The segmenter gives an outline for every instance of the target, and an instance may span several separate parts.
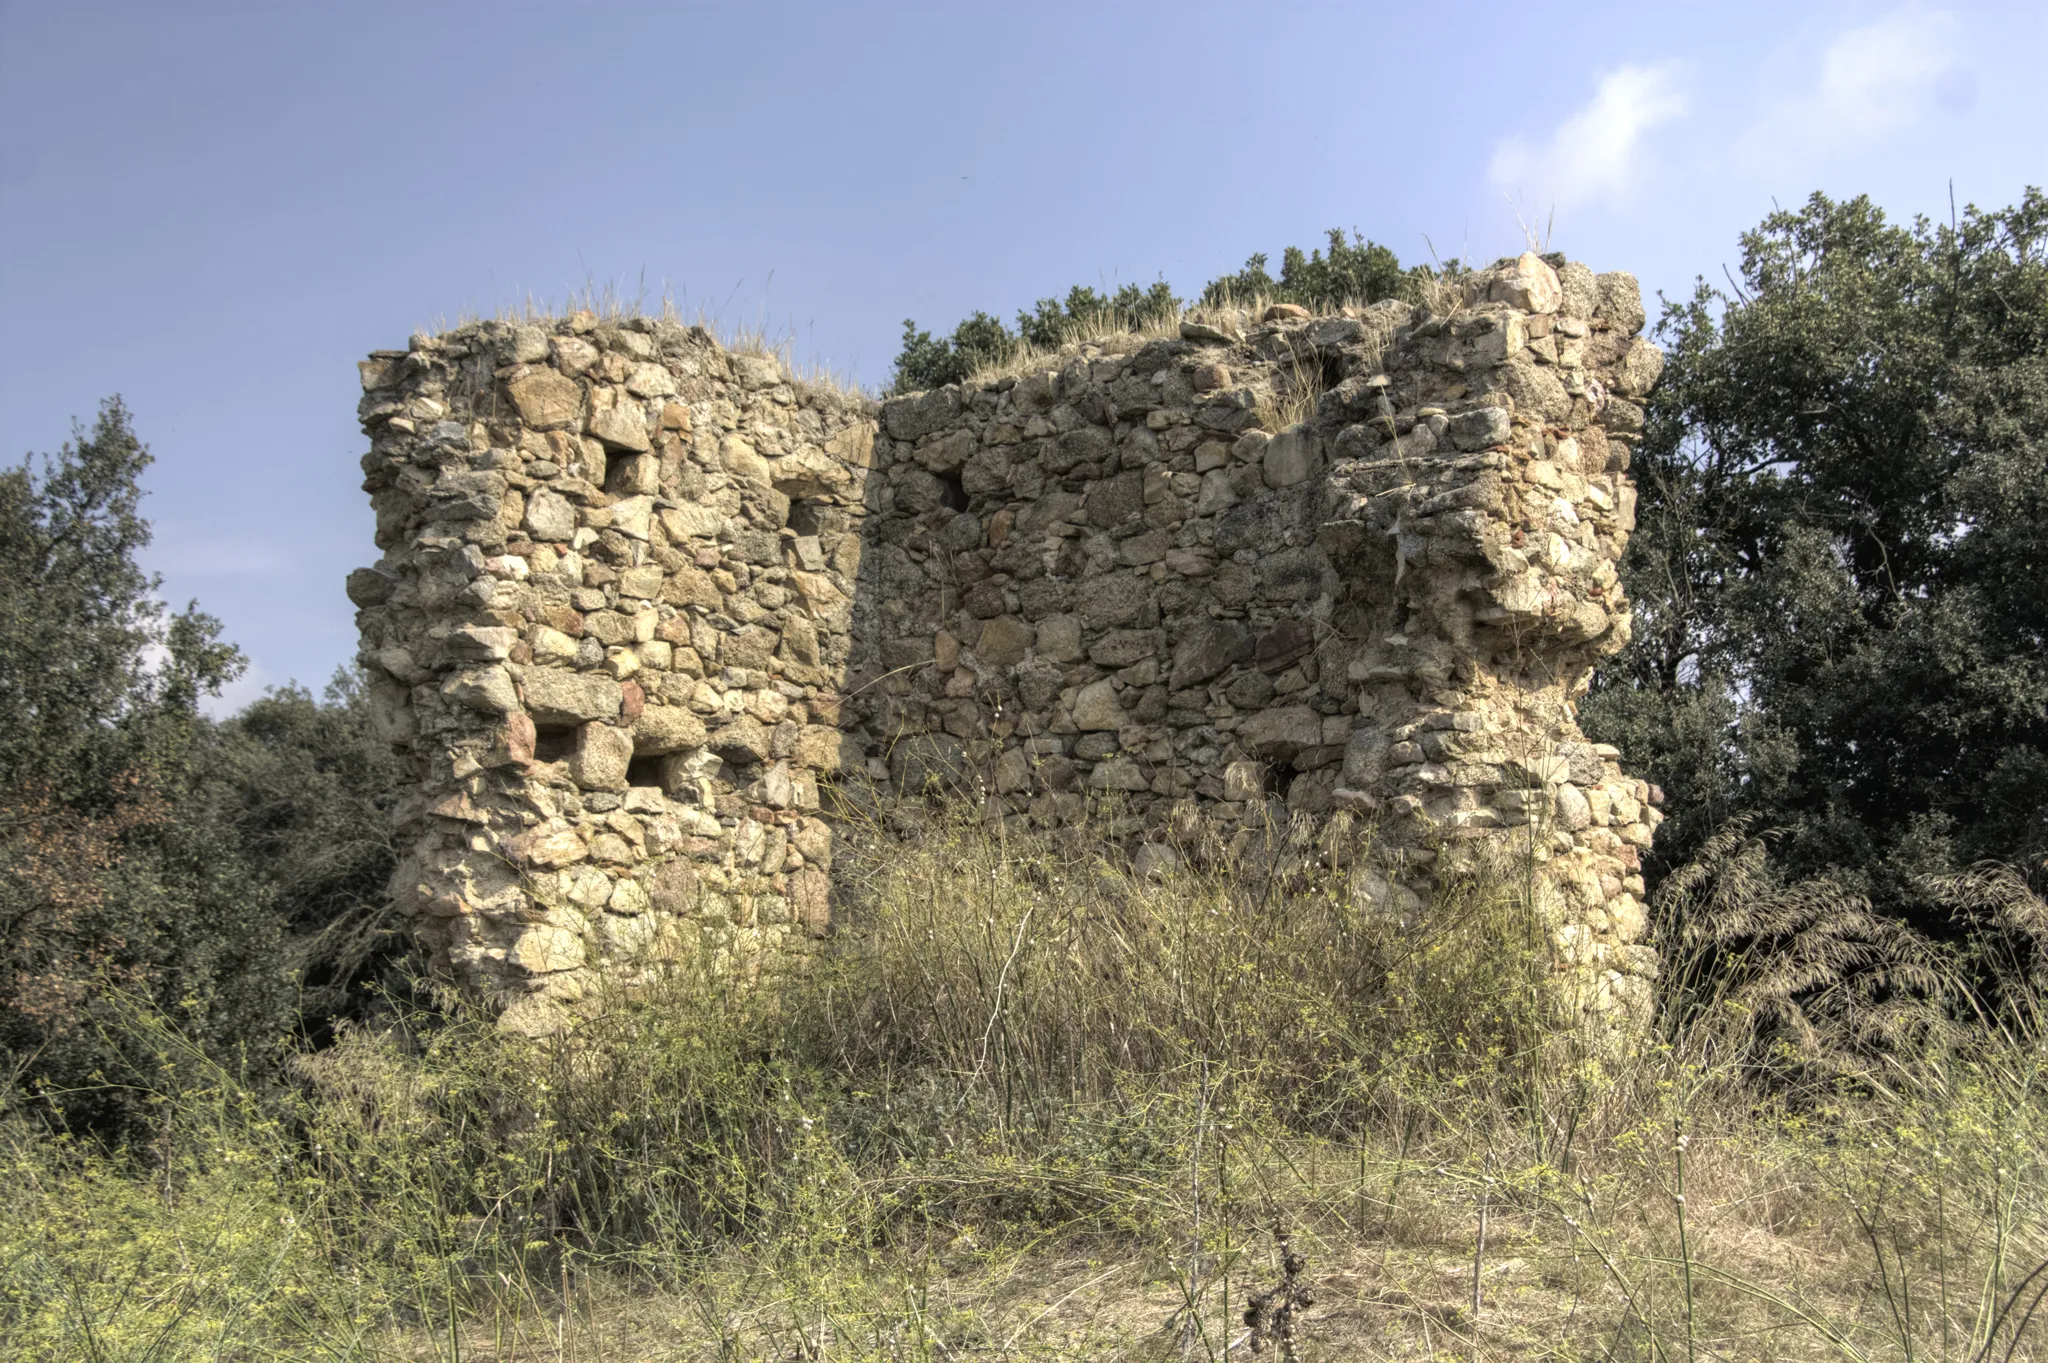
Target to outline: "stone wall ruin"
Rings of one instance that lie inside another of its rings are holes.
[[[1598,659],[1626,643],[1630,616],[1613,570],[1634,521],[1628,457],[1659,369],[1634,279],[1531,253],[1474,274],[1436,313],[1392,302],[1327,317],[1279,306],[1241,332],[1193,319],[1167,339],[1110,338],[1007,377],[879,402],[793,381],[773,358],[725,353],[704,331],[647,318],[472,324],[363,364],[367,480],[383,559],[349,577],[380,720],[417,780],[399,809],[398,902],[435,965],[530,1031],[557,1027],[599,981],[695,952],[753,965],[804,949],[830,923],[833,836],[819,788],[856,777],[915,787],[934,778],[1021,827],[1071,824],[1108,799],[1142,870],[1159,870],[1197,842],[1245,858],[1275,828],[1348,812],[1385,853],[1354,873],[1358,893],[1394,906],[1479,849],[1512,846],[1536,861],[1560,990],[1588,1013],[1644,1013],[1656,962],[1642,939],[1640,857],[1659,818],[1650,790],[1578,731],[1572,708]]]

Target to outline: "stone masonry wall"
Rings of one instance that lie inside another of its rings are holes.
[[[1645,946],[1639,857],[1659,819],[1649,787],[1620,773],[1614,749],[1587,744],[1572,711],[1597,659],[1625,645],[1631,622],[1613,567],[1633,526],[1634,490],[1624,472],[1662,356],[1638,335],[1644,316],[1634,278],[1527,254],[1469,280],[1460,307],[1434,317],[1388,301],[1354,316],[1315,318],[1281,307],[1242,338],[1196,324],[1132,353],[1078,355],[1045,372],[886,403],[856,621],[854,706],[870,752],[895,744],[899,781],[960,762],[987,774],[998,810],[1042,823],[1078,818],[1091,793],[1118,793],[1141,825],[1246,855],[1295,818],[1352,810],[1382,851],[1354,888],[1400,909],[1443,859],[1461,861],[1484,842],[1538,858],[1562,982],[1582,1008],[1646,1010],[1656,961]],[[1163,842],[1139,850],[1154,865],[1177,855]]]
[[[839,683],[848,659],[861,504],[874,427],[867,401],[793,384],[774,359],[725,353],[703,330],[636,318],[612,326],[584,313],[546,325],[474,324],[364,362],[361,416],[372,447],[364,462],[383,558],[349,577],[378,717],[417,782],[396,813],[401,855],[395,899],[437,968],[503,1007],[507,1026],[550,1031],[605,975],[628,980],[648,963],[705,950],[751,966],[798,947],[826,927],[832,834],[818,816],[818,783],[843,763]]]
[[[1436,871],[1489,847],[1535,858],[1561,990],[1582,1010],[1642,1014],[1656,966],[1642,936],[1640,856],[1658,819],[1653,792],[1578,731],[1572,711],[1596,661],[1625,644],[1630,619],[1613,570],[1634,521],[1627,462],[1662,357],[1645,341],[1635,280],[1528,254],[1472,276],[1438,315],[1389,301],[1344,317],[1277,307],[1243,333],[1191,320],[1177,338],[1072,347],[1040,371],[879,403],[791,384],[773,360],[725,354],[701,332],[641,319],[608,326],[585,314],[543,326],[473,325],[364,364],[366,466],[384,559],[350,578],[383,719],[420,783],[401,812],[400,901],[439,968],[504,1005],[510,1026],[554,1027],[603,974],[628,979],[648,961],[706,949],[752,964],[798,948],[828,924],[832,836],[817,789],[850,771],[983,801],[987,817],[1043,826],[1081,820],[1095,795],[1111,803],[1147,873],[1201,845],[1246,858],[1276,829],[1347,810],[1380,851],[1353,874],[1357,892],[1398,912]]]

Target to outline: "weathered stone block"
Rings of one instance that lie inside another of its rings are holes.
[[[767,761],[771,752],[771,738],[769,732],[759,721],[748,715],[739,715],[708,735],[707,743],[711,750],[728,763],[747,765]]]
[[[884,404],[882,410],[882,423],[892,438],[903,441],[913,441],[950,421],[959,412],[959,397],[957,388],[949,387],[892,400]]]
[[[584,842],[573,830],[563,829],[550,830],[535,829],[512,840],[507,852],[513,860],[539,869],[554,869],[583,860],[589,852]]]
[[[1123,629],[1110,631],[1098,639],[1088,650],[1089,660],[1099,666],[1114,668],[1125,667],[1154,655],[1159,644],[1153,631]]]
[[[1267,487],[1276,489],[1294,486],[1306,480],[1316,468],[1320,458],[1320,440],[1314,432],[1304,426],[1296,426],[1280,433],[1267,444],[1263,453],[1262,476]]]
[[[559,494],[544,489],[528,497],[522,525],[534,539],[544,541],[567,541],[573,536],[577,527],[577,515],[574,507]]]
[[[1150,581],[1123,571],[1090,580],[1077,601],[1077,613],[1084,625],[1095,630],[1133,624],[1144,612],[1152,594]]]
[[[1616,271],[1597,275],[1598,303],[1596,317],[1622,336],[1632,336],[1641,330],[1647,318],[1641,300],[1640,287],[1634,275],[1624,271]]]
[[[660,596],[666,577],[659,565],[647,565],[641,567],[629,568],[621,572],[618,585],[619,595],[646,600],[654,600]]]
[[[1646,395],[1662,374],[1665,361],[1661,350],[1643,338],[1637,337],[1629,345],[1616,369],[1613,390],[1616,394],[1633,399],[1638,399]]]
[[[615,717],[621,709],[621,694],[618,683],[607,678],[574,673],[566,670],[536,667],[528,669],[522,688],[525,707],[537,722],[545,724],[574,724]]]
[[[1142,513],[1144,507],[1142,474],[1135,471],[1120,474],[1091,488],[1086,496],[1086,510],[1090,524],[1103,528],[1113,528]]]
[[[1266,766],[1258,761],[1241,760],[1228,764],[1224,770],[1222,782],[1222,796],[1225,800],[1241,802],[1262,799]]]
[[[780,635],[764,627],[750,625],[734,632],[725,639],[721,648],[721,657],[729,666],[765,672],[778,646]]]
[[[353,604],[367,608],[381,605],[388,600],[397,583],[394,577],[372,568],[361,568],[351,572],[346,581],[346,593]]]
[[[571,779],[586,790],[623,791],[628,787],[627,771],[634,752],[634,739],[629,731],[608,724],[594,722],[583,725],[578,732],[576,748],[567,761]]]
[[[1496,277],[1491,286],[1491,298],[1530,313],[1549,314],[1557,311],[1563,300],[1563,290],[1556,270],[1533,252],[1524,252],[1508,270]]]
[[[602,386],[592,392],[586,431],[610,448],[637,453],[652,450],[645,406],[621,390]]]
[[[1177,690],[1213,679],[1236,663],[1248,660],[1252,655],[1253,637],[1243,625],[1234,621],[1216,621],[1199,625],[1176,647],[1168,685]]]
[[[1007,794],[1023,791],[1029,788],[1031,783],[1031,771],[1029,758],[1021,748],[1012,748],[1004,752],[997,762],[994,774],[994,786],[999,794]]]
[[[1036,632],[1036,647],[1040,655],[1057,662],[1072,662],[1083,656],[1081,622],[1072,615],[1052,615],[1039,621]]]
[[[1448,433],[1454,445],[1461,450],[1474,451],[1507,441],[1512,429],[1511,417],[1507,411],[1499,407],[1485,406],[1461,414],[1451,419],[1448,426]]]
[[[442,693],[457,703],[473,710],[494,714],[508,713],[519,708],[519,699],[509,674],[501,666],[466,670],[453,675],[442,687]]]
[[[1131,721],[1118,700],[1114,682],[1106,679],[1089,684],[1079,690],[1072,707],[1073,723],[1083,731],[1116,731],[1126,726]]]
[[[645,707],[631,725],[633,753],[643,756],[657,756],[703,746],[706,740],[706,731],[703,720],[684,706],[663,705]]]
[[[907,738],[891,747],[888,759],[888,770],[898,789],[907,794],[961,794],[967,789],[971,770],[964,748],[957,739],[945,734],[923,734]]]
[[[558,429],[576,422],[582,403],[582,388],[574,380],[552,370],[536,369],[511,381],[507,390],[514,409],[523,424],[536,431]]]
[[[573,970],[584,964],[586,958],[584,944],[580,936],[566,928],[543,924],[532,927],[521,933],[507,953],[508,962],[529,974],[542,975]]]
[[[1151,779],[1136,762],[1127,757],[1113,757],[1097,764],[1089,779],[1090,786],[1099,789],[1133,792],[1149,790]]]
[[[1300,706],[1286,706],[1248,716],[1239,726],[1238,737],[1247,750],[1264,757],[1291,758],[1302,749],[1320,745],[1322,734],[1321,718],[1311,709]]]
[[[1029,624],[1013,616],[999,615],[986,621],[977,637],[976,652],[983,661],[993,666],[1008,667],[1023,661],[1035,638],[1035,632]]]
[[[660,511],[659,518],[665,532],[673,543],[693,538],[710,538],[718,535],[726,523],[726,515],[710,507],[691,505],[681,507],[665,508]]]

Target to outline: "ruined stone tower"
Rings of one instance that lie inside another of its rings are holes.
[[[1109,337],[990,380],[879,403],[794,381],[773,358],[725,353],[704,331],[646,318],[472,324],[363,364],[366,470],[383,558],[350,577],[381,721],[417,781],[400,808],[399,903],[436,965],[529,1030],[558,1026],[602,975],[629,978],[651,960],[709,951],[742,966],[800,949],[830,922],[832,842],[818,788],[851,777],[960,783],[996,818],[1043,826],[1082,818],[1090,792],[1114,795],[1147,867],[1171,864],[1175,837],[1199,826],[1229,855],[1275,824],[1349,810],[1384,852],[1353,878],[1361,896],[1399,902],[1476,848],[1511,848],[1535,865],[1560,991],[1587,1013],[1643,1013],[1656,963],[1645,946],[1639,857],[1659,817],[1648,789],[1578,731],[1573,709],[1596,661],[1626,643],[1630,618],[1613,570],[1634,521],[1628,461],[1662,357],[1645,340],[1636,281],[1532,253],[1467,277],[1431,310],[1390,302],[1330,317],[1277,307],[1244,327],[1192,317],[1166,338]]]

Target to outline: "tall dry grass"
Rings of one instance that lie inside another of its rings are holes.
[[[1797,1028],[1742,1031],[1751,995],[1705,989],[1686,1020],[1624,1055],[1573,1047],[1548,1010],[1525,894],[1512,863],[1455,883],[1406,919],[1377,913],[1351,889],[1364,832],[1332,848],[1276,827],[1256,862],[1137,881],[1107,841],[1002,834],[970,821],[901,812],[849,830],[841,860],[851,919],[830,955],[805,975],[759,986],[680,962],[655,990],[614,1000],[565,1047],[506,1037],[460,1009],[405,1006],[320,1053],[236,1071],[198,1053],[169,1019],[130,1009],[128,1042],[157,1054],[158,1137],[146,1148],[98,1151],[55,1140],[19,1098],[0,1117],[0,1356],[96,1358],[1222,1358],[1250,1348],[1247,1307],[1275,1341],[1274,1302],[1315,1299],[1286,1325],[1300,1358],[1553,1356],[2018,1360],[2044,1356],[2041,1292],[2048,1280],[2048,1128],[2041,1033],[2010,1007],[1990,1029],[1915,1034],[1916,1048],[1801,1056]],[[2026,890],[1989,874],[1956,892],[2005,896],[2015,958],[2032,961]],[[1275,1227],[1302,1263],[1285,1272]]]
[[[1059,345],[1047,346],[1019,338],[1006,352],[987,357],[968,375],[968,384],[985,385],[1049,368],[1086,347],[1113,354],[1129,353],[1152,341],[1176,336],[1185,309],[1146,308],[1134,318],[1109,308],[1071,318]]]
[[[556,302],[529,293],[518,303],[498,307],[489,318],[502,323],[533,323],[547,326],[585,312],[599,324],[613,326],[644,320],[698,330],[729,354],[773,359],[784,371],[791,385],[799,392],[850,401],[874,397],[851,374],[801,343],[794,319],[775,320],[764,307],[751,316],[732,314],[727,307],[679,299],[669,285],[652,291],[643,276],[630,291],[618,280],[597,281],[594,277]],[[450,329],[451,322],[443,315],[423,330],[430,335]],[[454,319],[453,327],[484,320],[483,314],[465,312]]]

